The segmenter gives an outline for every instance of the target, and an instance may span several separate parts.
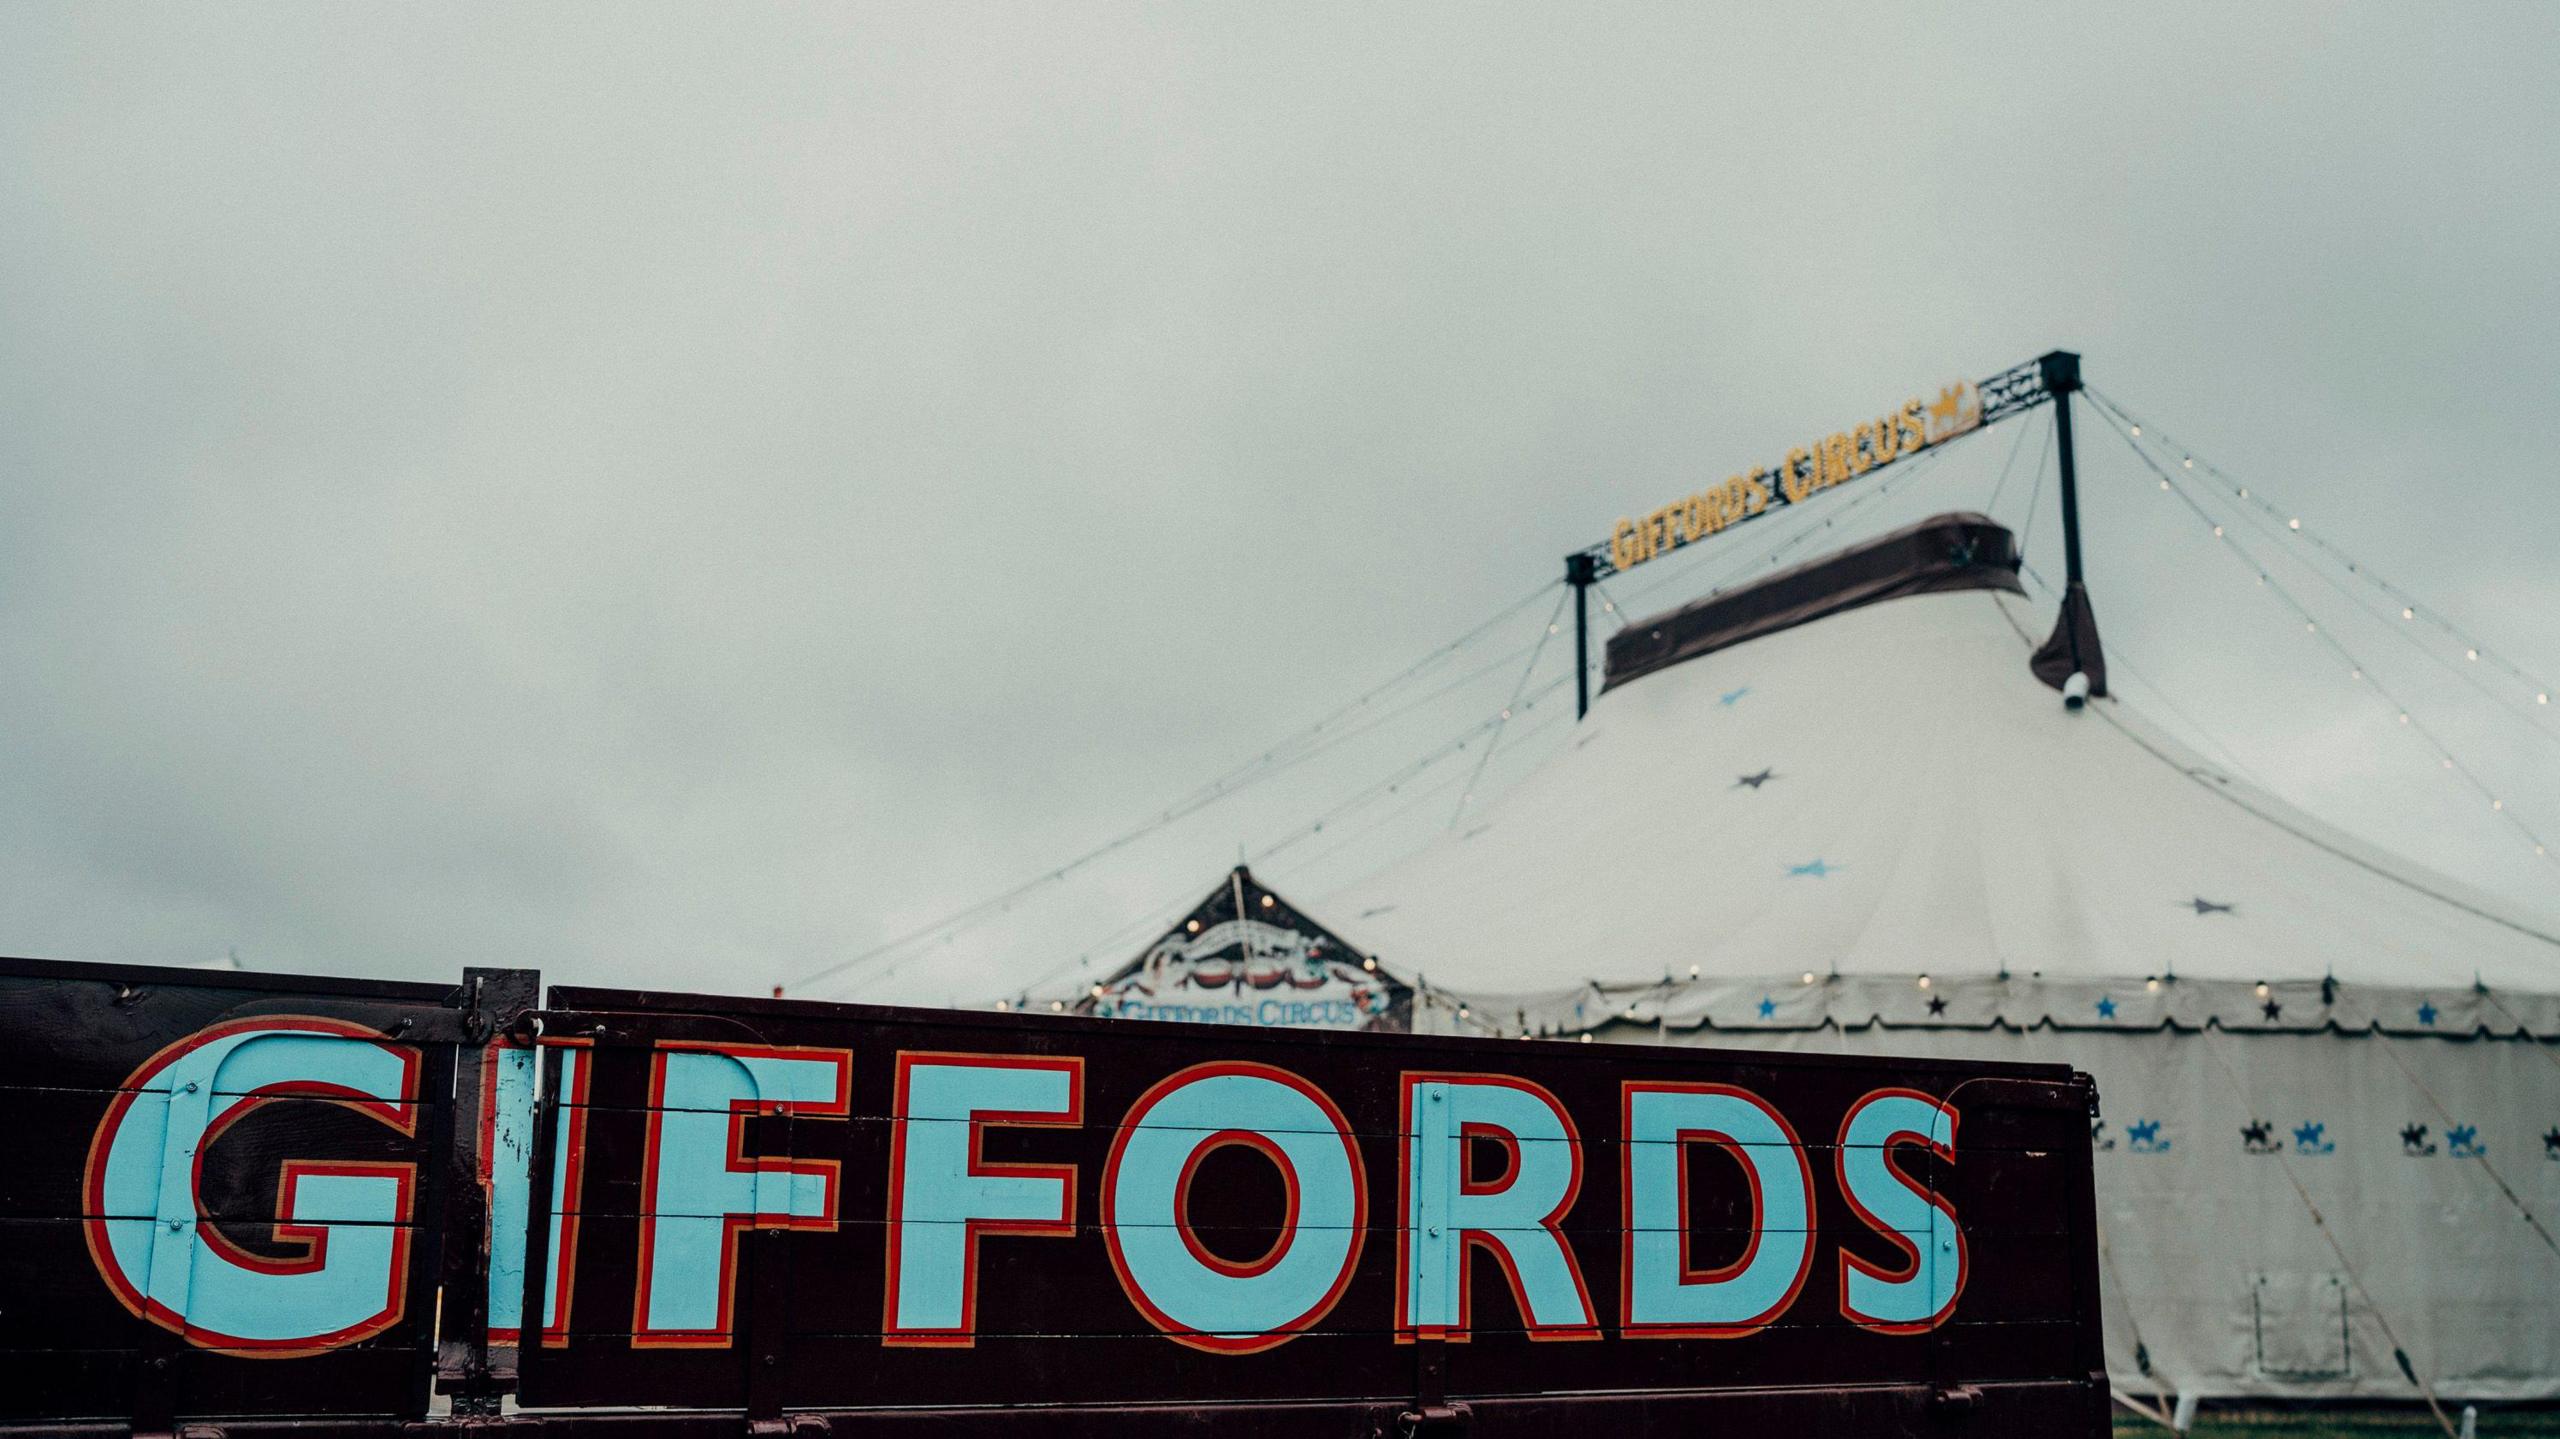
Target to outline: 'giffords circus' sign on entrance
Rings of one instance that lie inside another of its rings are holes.
[[[1133,961],[1091,986],[1072,1005],[1076,1012],[1110,1018],[1335,1030],[1410,1030],[1413,992],[1369,957],[1301,913],[1240,865]]]
[[[2087,1080],[2068,1069],[1092,1020],[567,989],[532,1009],[533,975],[479,970],[458,990],[39,965],[0,964],[0,1120],[19,1143],[0,1192],[0,1423],[92,1418],[169,1431],[190,1414],[254,1436],[261,1417],[332,1416],[332,1432],[389,1433],[423,1414],[430,1371],[491,1429],[536,1422],[494,1410],[508,1386],[549,1432],[648,1421],[652,1435],[824,1432],[837,1423],[1126,1436],[1211,1424],[1226,1434],[1525,1433],[1677,1415],[1689,1427],[1905,1432],[1960,1412],[1969,1434],[2102,1434]]]

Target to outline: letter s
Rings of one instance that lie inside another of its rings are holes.
[[[1967,1248],[1953,1208],[1941,1197],[1896,1169],[1891,1156],[1896,1145],[1922,1145],[1948,1165],[1954,1163],[1957,1110],[1916,1090],[1886,1088],[1862,1096],[1844,1117],[1834,1158],[1841,1190],[1856,1215],[1901,1253],[1903,1263],[1892,1270],[1861,1259],[1843,1247],[1839,1257],[1839,1306],[1845,1318],[1872,1331],[1904,1334],[1925,1332],[1942,1324],[1951,1313],[1966,1281]]]
[[[417,1168],[411,1162],[286,1160],[281,1167],[274,1235],[303,1253],[283,1260],[244,1252],[204,1220],[197,1193],[202,1157],[224,1129],[276,1099],[316,1099],[341,1105],[406,1135],[415,1133],[421,1056],[413,1047],[387,1043],[371,1028],[331,1018],[264,1016],[209,1026],[159,1051],[128,1078],[93,1135],[84,1178],[87,1244],[103,1278],[126,1309],[197,1344],[267,1357],[293,1357],[352,1343],[391,1328],[404,1315]]]

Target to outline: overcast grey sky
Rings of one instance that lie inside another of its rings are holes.
[[[1529,592],[1610,524],[1933,385],[2071,346],[2092,379],[2540,675],[2560,674],[2553,382],[2560,354],[2560,6],[1878,7],[755,7],[494,5],[0,8],[0,952],[424,976],[507,962],[571,981],[761,991],[1097,845]],[[2110,646],[2246,766],[2300,802],[2549,916],[2554,876],[2333,670],[2088,418],[2090,570]],[[1408,721],[1213,808],[844,993],[975,999],[1046,970],[1430,748],[1511,692],[1514,661]],[[2544,830],[2560,834],[2560,744],[2377,630],[2356,639]],[[1995,432],[1860,522],[1985,501],[2008,441]],[[1390,856],[1409,824],[1378,824],[1374,845],[1299,846],[1269,876],[1310,899]],[[1500,657],[1543,626],[1542,600],[1472,654]],[[1488,786],[1538,756],[1526,732]]]

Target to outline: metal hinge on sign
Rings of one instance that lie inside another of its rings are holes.
[[[1401,1439],[1444,1439],[1465,1434],[1470,1426],[1471,1412],[1466,1404],[1427,1404],[1419,1409],[1401,1413],[1398,1418],[1398,1433]]]
[[[1949,1387],[1944,1386],[1934,1389],[1930,1397],[1930,1409],[1936,1417],[1953,1419],[1970,1416],[1983,1400],[1983,1390],[1971,1383]]]

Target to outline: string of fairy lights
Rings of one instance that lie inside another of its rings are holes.
[[[1440,763],[1464,753],[1477,739],[1498,735],[1505,727],[1557,697],[1571,678],[1559,677],[1514,698],[1511,703],[1315,817],[1243,856],[1247,864],[1265,863],[1322,834],[1326,828],[1372,804],[1398,793]],[[1197,893],[1186,890],[1186,900],[1155,907],[1022,985],[1020,998],[1000,1002],[1000,1008],[1029,1002],[1028,997],[1076,972],[1089,970],[1096,960],[1107,955],[1119,959],[1117,947],[1134,932],[1145,929],[1169,908],[1178,914]]]
[[[2147,440],[2179,454],[2180,469],[2204,476],[2271,524],[2280,525],[2282,535],[2310,546],[2398,608],[2401,623],[2431,627],[2463,654],[2465,664],[2481,666],[2509,677],[2533,701],[2539,723],[2553,715],[2552,696],[2557,685],[2530,672],[2515,660],[2479,641],[2438,610],[2426,604],[2346,552],[2315,529],[2305,525],[2299,515],[2277,506],[2269,497],[2233,477],[2162,430],[2140,419],[2112,396],[2091,388],[2083,393],[2121,430],[2136,442]]]
[[[2232,556],[2254,574],[2258,585],[2300,623],[2304,633],[2330,652],[2352,682],[2372,694],[2396,716],[2398,726],[2428,749],[2443,770],[2474,791],[2487,808],[2531,846],[2535,855],[2551,859],[2546,840],[2477,769],[2464,761],[2434,727],[2425,722],[2340,639],[2333,628],[2322,626],[2312,609],[2221,521],[2208,511],[2181,481],[2142,444],[2136,425],[2109,405],[2092,405],[2156,479],[2162,491],[2176,497]],[[2192,456],[2181,456],[2180,474],[2193,469]],[[2299,532],[2298,519],[2288,518],[2288,533]],[[2478,646],[2465,641],[2470,653],[2479,654]]]
[[[1555,610],[1532,648],[1528,661],[1516,683],[1510,700],[1497,717],[1507,723],[1523,696],[1544,654],[1545,646],[1557,633],[1563,608],[1569,596],[1560,594]],[[1498,727],[1479,757],[1476,769],[1451,816],[1448,827],[1453,831],[1465,814],[1476,787],[1498,750],[1504,731]]]
[[[841,989],[884,982],[931,940],[949,944],[973,927],[1010,913],[1016,904],[1043,889],[1061,883],[1132,844],[1306,762],[1364,736],[1526,653],[1529,647],[1514,650],[1428,694],[1371,716],[1348,730],[1337,727],[1395,691],[1425,676],[1561,585],[1552,580],[1507,605],[1460,636],[1436,648],[1383,681],[1162,808],[1157,814],[1124,830],[1066,862],[843,959],[801,975],[786,987],[800,993],[815,985],[829,982]]]

